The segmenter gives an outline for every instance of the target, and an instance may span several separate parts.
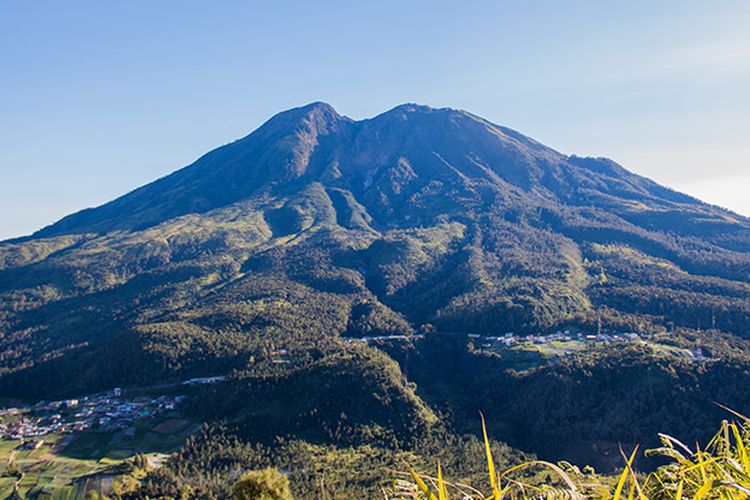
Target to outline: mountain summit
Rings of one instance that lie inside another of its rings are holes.
[[[633,211],[633,203],[646,203],[652,209],[663,211],[692,207],[707,213],[719,213],[692,200],[630,173],[608,160],[567,157],[517,132],[493,124],[468,112],[409,104],[401,105],[372,119],[356,121],[341,116],[327,103],[315,103],[280,113],[246,137],[208,153],[189,166],[100,207],[76,213],[38,232],[36,236],[143,229],[184,214],[203,213],[254,197],[284,193],[315,182],[328,187],[347,190],[373,215],[377,224],[386,226],[432,224],[438,215],[466,214],[466,203],[484,211],[516,205],[537,207],[560,203],[583,206],[606,203],[623,214]],[[423,205],[417,210],[408,207],[418,197]]]
[[[470,333],[535,332],[571,325],[586,327],[599,318],[623,328],[710,325],[727,332],[747,336],[750,311],[750,220],[653,183],[606,159],[564,155],[521,134],[464,111],[406,104],[361,122],[340,115],[328,104],[315,103],[280,113],[246,137],[208,153],[190,165],[104,205],[75,213],[23,240],[0,244],[0,390],[54,393],[63,379],[70,391],[157,380],[181,375],[226,372],[272,344],[316,349],[348,337],[412,333],[428,324],[441,331]]]

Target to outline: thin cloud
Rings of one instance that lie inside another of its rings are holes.
[[[750,39],[745,40],[730,40],[708,43],[703,45],[684,48],[677,50],[670,51],[662,55],[652,67],[665,71],[696,71],[703,70],[727,72],[750,72]]]

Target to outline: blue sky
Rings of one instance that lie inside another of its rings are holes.
[[[369,117],[405,101],[466,109],[531,136],[563,152],[611,157],[637,173],[750,216],[750,2],[742,1],[494,1],[263,2],[203,1],[7,1],[0,3],[0,239],[27,234],[75,210],[100,204],[187,164],[206,151],[249,133],[275,112],[317,100],[329,102],[341,113],[356,118]]]

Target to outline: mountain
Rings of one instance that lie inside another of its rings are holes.
[[[540,333],[565,328],[652,332],[670,332],[688,349],[701,325],[707,347],[737,361],[739,381],[746,367],[744,338],[750,335],[750,219],[665,188],[606,159],[564,155],[521,134],[464,111],[406,104],[361,122],[340,115],[328,104],[316,103],[277,114],[250,135],[208,153],[190,165],[104,205],[72,214],[28,237],[0,243],[0,395],[30,398],[82,393],[120,385],[144,385],[194,376],[236,373],[252,388],[259,373],[272,373],[280,383],[298,388],[298,377],[332,378],[327,390],[353,391],[348,379],[369,380],[375,389],[358,393],[359,418],[382,414],[378,424],[403,437],[414,430],[402,421],[405,413],[417,428],[437,419],[429,405],[460,402],[446,397],[446,388],[477,382],[459,365],[444,385],[432,384],[425,367],[441,358],[418,352],[408,359],[390,351],[401,366],[341,339],[434,331],[446,334]],[[609,352],[601,365],[619,374]],[[669,392],[668,370],[660,373],[662,390]],[[525,387],[523,377],[502,388]],[[419,391],[406,382],[421,375]],[[545,385],[531,380],[529,387],[540,392]],[[450,359],[477,362],[463,353]],[[580,366],[567,373],[589,373]]]
[[[75,213],[23,240],[0,245],[1,316],[0,373],[7,374],[75,358],[98,358],[120,340],[143,355],[159,357],[161,376],[185,369],[214,370],[213,361],[237,355],[250,337],[287,335],[289,322],[308,338],[410,331],[427,322],[450,331],[487,333],[547,329],[604,308],[688,327],[711,324],[713,314],[718,328],[744,336],[750,329],[750,220],[657,185],[607,160],[564,155],[520,134],[463,111],[405,104],[369,120],[355,121],[341,116],[328,104],[315,103],[278,114],[249,136],[208,153],[193,164],[100,207]]]
[[[348,229],[388,229],[435,225],[440,215],[455,219],[507,212],[558,207],[602,209],[600,217],[617,216],[646,230],[677,230],[682,233],[703,235],[706,229],[732,232],[734,223],[747,230],[747,221],[731,213],[710,207],[630,173],[610,160],[565,156],[512,130],[494,125],[467,112],[406,104],[369,120],[357,122],[341,116],[328,104],[316,103],[279,114],[249,136],[207,154],[191,165],[105,205],[74,214],[34,234],[39,237],[145,229],[182,215],[209,212],[244,200],[298,192],[316,182],[328,188],[348,191],[338,205],[358,212],[364,206],[366,221],[345,220],[337,211],[339,225]],[[733,245],[746,252],[748,246]]]

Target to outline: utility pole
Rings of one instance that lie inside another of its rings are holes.
[[[716,321],[715,310],[716,309],[712,308],[712,330],[715,330],[716,328]]]

